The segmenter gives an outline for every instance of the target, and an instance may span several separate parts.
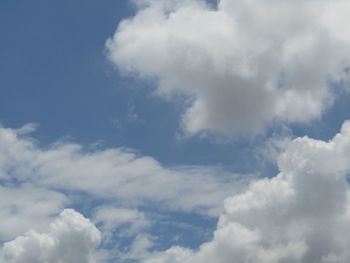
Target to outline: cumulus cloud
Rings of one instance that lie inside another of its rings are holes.
[[[61,262],[72,263],[90,263],[95,262],[92,256],[93,251],[99,246],[101,237],[98,229],[87,219],[77,212],[71,209],[65,209],[59,216],[50,226],[50,231],[47,233],[39,233],[33,230],[29,231],[24,235],[16,238],[15,240],[5,243],[2,250],[4,259],[10,263],[57,263]]]
[[[0,128],[0,242],[7,242],[0,254],[0,262],[21,263],[29,256],[28,262],[42,263],[61,262],[56,253],[67,241],[69,246],[69,239],[56,241],[48,222],[68,205],[82,207],[82,209],[90,209],[93,222],[101,229],[101,235],[105,249],[100,249],[94,254],[96,259],[102,262],[110,260],[124,260],[145,258],[149,254],[148,249],[154,246],[153,238],[148,232],[158,219],[155,214],[167,211],[193,213],[216,216],[222,212],[223,207],[222,202],[226,197],[248,185],[249,176],[244,179],[237,175],[225,172],[217,168],[192,166],[165,168],[153,158],[141,155],[129,149],[119,148],[92,150],[67,141],[62,141],[43,147],[30,134],[36,127],[31,124],[19,129]],[[141,211],[146,207],[152,207],[152,212],[145,211]],[[61,261],[72,263],[79,263],[74,261]],[[30,229],[36,229],[25,234]]]
[[[290,142],[284,152],[279,155],[278,162],[280,172],[277,176],[253,181],[246,192],[232,196],[225,200],[225,211],[220,217],[217,228],[211,241],[202,245],[196,252],[185,248],[174,247],[164,252],[157,253],[143,262],[152,263],[164,262],[173,263],[221,263],[234,262],[291,263],[320,262],[325,263],[335,262],[340,263],[349,262],[350,258],[349,248],[350,238],[350,190],[347,176],[350,171],[350,121],[344,123],[340,133],[328,142],[313,139],[306,137],[298,138]]]
[[[157,83],[156,94],[168,98],[177,93],[187,98],[187,107],[182,117],[182,127],[187,134],[206,133],[217,133],[232,137],[263,132],[268,125],[276,121],[293,122],[307,122],[319,117],[334,102],[334,86],[329,83],[347,83],[350,57],[350,41],[348,25],[350,21],[350,2],[341,0],[331,1],[300,1],[220,0],[215,8],[204,1],[193,0],[171,1],[161,0],[159,1],[137,1],[138,10],[135,16],[121,22],[114,36],[106,41],[110,60],[117,65],[121,72],[136,74],[144,79],[154,79]]]
[[[67,197],[61,193],[47,189],[40,188],[28,185],[24,185],[16,187],[12,186],[0,186],[0,241],[9,240],[25,232],[31,228],[45,230],[45,226],[47,226],[53,214],[59,213],[68,202]]]
[[[210,215],[218,215],[222,208],[220,204],[225,198],[246,185],[248,178],[242,179],[237,175],[226,173],[216,168],[204,167],[181,167],[165,168],[153,158],[141,155],[123,148],[115,148],[102,150],[88,151],[80,145],[67,142],[58,142],[50,147],[42,148],[33,138],[20,136],[14,129],[0,128],[0,180],[8,185],[14,181],[18,184],[31,184],[59,191],[78,191],[86,193],[95,198],[112,199],[117,203],[131,207],[135,207],[147,204],[155,204],[160,208],[181,211],[195,212]]]

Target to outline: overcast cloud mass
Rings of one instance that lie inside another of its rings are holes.
[[[0,261],[6,263],[270,263],[350,263],[350,189],[349,184],[350,162],[350,120],[341,119],[342,127],[336,127],[337,116],[350,116],[339,105],[349,105],[350,69],[350,0],[221,0],[217,2],[200,0],[127,0],[134,13],[119,13],[117,29],[104,36],[90,61],[81,59],[76,69],[67,67],[60,77],[69,79],[66,74],[86,65],[92,65],[89,76],[79,76],[88,82],[90,77],[100,71],[107,76],[111,71],[99,67],[97,56],[113,64],[113,74],[118,76],[118,89],[123,90],[119,103],[126,100],[124,112],[111,114],[125,114],[128,121],[107,119],[116,126],[115,141],[106,144],[68,139],[46,140],[38,125],[33,123],[38,115],[18,128],[0,125]],[[84,102],[96,97],[102,109],[110,107],[99,83],[94,83],[94,88],[72,89],[66,97],[79,93],[80,101],[73,100],[72,116]],[[56,115],[48,116],[46,125],[52,125],[51,119],[63,126],[70,116],[60,114],[61,108]],[[31,110],[14,104],[9,115],[15,118]],[[74,36],[83,37],[76,32],[69,35],[64,29],[54,40],[60,42]],[[160,104],[159,99],[181,111],[172,115]],[[148,136],[159,140],[160,144],[138,144]],[[323,127],[339,132],[330,138],[326,132],[314,132]],[[85,122],[77,122],[81,136],[95,132],[81,127]],[[38,25],[33,32],[29,30],[28,39],[39,38],[40,32]],[[64,47],[53,58],[68,57],[69,48]],[[232,163],[217,161],[222,153],[218,148],[222,148]],[[97,37],[97,29],[89,28],[90,42]],[[82,39],[76,52],[90,48]],[[93,128],[105,132],[108,126],[101,122]],[[42,112],[50,104],[49,99],[39,107]],[[119,134],[124,126],[127,131],[125,138]],[[32,74],[41,81],[44,74]],[[5,118],[0,107],[0,123]],[[15,93],[3,95],[15,99]],[[28,84],[28,89],[31,93],[34,84]],[[125,92],[127,85],[136,86]],[[125,143],[135,140],[133,147]],[[139,149],[133,149],[134,145],[144,145]],[[97,112],[90,119],[99,119]],[[151,118],[160,124],[154,127]],[[42,95],[33,91],[36,99]],[[332,117],[324,119],[326,112]]]

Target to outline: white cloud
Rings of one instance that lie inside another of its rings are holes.
[[[41,148],[32,138],[18,136],[16,130],[0,128],[0,179],[7,183],[11,183],[14,179],[19,184],[28,183],[52,189],[68,191],[82,191],[96,198],[114,199],[117,203],[132,207],[147,204],[154,204],[161,208],[165,209],[195,212],[211,215],[218,215],[222,208],[220,204],[225,198],[246,185],[248,178],[242,179],[235,175],[226,173],[216,168],[204,167],[183,167],[165,168],[151,157],[141,156],[127,149],[119,148],[91,151],[86,150],[80,145],[67,142],[59,142],[49,147]]]
[[[204,244],[196,251],[190,251],[185,248],[174,247],[162,253],[155,253],[143,262],[150,263],[210,263],[214,262],[218,263],[240,262],[282,263],[329,262],[345,263],[350,261],[350,255],[348,247],[350,240],[350,190],[347,176],[350,171],[350,122],[345,122],[340,133],[328,142],[311,139],[307,137],[298,138],[290,142],[283,153],[278,157],[279,174],[274,177],[253,181],[247,191],[241,194],[235,195],[225,200],[225,212],[220,217],[219,222],[212,241]]]
[[[31,228],[45,230],[48,225],[52,215],[59,213],[68,202],[67,198],[63,194],[50,190],[27,185],[23,185],[18,187],[8,186],[0,186],[0,241],[9,240],[25,232]]]
[[[94,218],[94,222],[98,223],[102,223],[106,229],[111,230],[116,228],[124,224],[128,224],[132,223],[135,224],[134,228],[138,229],[144,226],[148,225],[147,219],[146,219],[144,214],[138,210],[121,208],[117,208],[110,206],[103,206],[98,208],[95,213]]]
[[[151,224],[151,223],[142,212],[134,209],[117,208],[112,206],[101,206],[94,212],[93,222],[98,225],[101,225],[100,229],[103,235],[104,243],[110,243],[117,242],[113,238],[114,232],[118,230],[118,238],[125,236],[135,236],[141,232]]]
[[[5,243],[2,250],[4,259],[10,263],[83,263],[90,263],[95,262],[92,256],[93,251],[99,246],[101,237],[97,228],[87,219],[80,214],[71,209],[65,209],[56,220],[50,226],[50,231],[47,233],[39,233],[33,230],[29,231],[23,236],[17,237],[15,240]]]
[[[216,168],[191,166],[166,168],[150,157],[144,157],[128,149],[118,148],[101,150],[84,148],[80,145],[64,141],[43,147],[28,134],[36,128],[32,125],[27,125],[17,130],[0,127],[0,242],[7,242],[0,257],[7,256],[5,262],[22,263],[27,257],[29,262],[59,263],[57,257],[58,241],[52,235],[52,226],[49,230],[49,223],[66,205],[77,205],[83,209],[91,209],[93,222],[101,228],[103,243],[108,249],[99,249],[94,255],[98,262],[120,259],[140,259],[149,254],[148,249],[154,246],[151,235],[146,232],[159,218],[153,218],[155,212],[176,211],[205,214],[211,216],[218,216],[223,208],[222,203],[225,198],[247,186],[249,177],[242,179],[237,175],[228,173]],[[157,208],[148,216],[140,211],[144,206]],[[68,239],[59,241],[60,245],[70,244]],[[88,198],[89,202],[81,199],[81,194]],[[25,234],[30,229],[35,229]]]
[[[192,250],[175,246],[162,253],[154,253],[151,257],[151,258],[145,261],[148,263],[163,263],[168,262],[166,263],[179,262],[185,262],[190,259],[192,255]]]
[[[149,250],[154,247],[154,244],[152,240],[152,237],[146,234],[140,234],[135,237],[135,238],[128,252],[121,256],[121,263],[125,260],[135,260],[140,261],[140,260],[149,256]]]
[[[210,7],[203,1],[189,0],[185,1],[138,1],[138,10],[135,16],[121,22],[113,38],[107,41],[109,57],[123,73],[137,73],[141,78],[154,79],[158,82],[157,93],[161,96],[169,98],[174,94],[182,94],[190,100],[182,119],[183,130],[189,134],[212,132],[228,136],[253,135],[263,131],[273,121],[306,122],[319,117],[333,103],[334,95],[330,81],[346,82],[348,75],[343,72],[350,65],[350,33],[347,26],[350,22],[350,2],[341,0],[329,1],[263,1],[257,0],[249,1],[219,0],[217,8]]]

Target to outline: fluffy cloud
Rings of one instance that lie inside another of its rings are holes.
[[[225,200],[225,213],[220,216],[218,226],[211,241],[202,245],[198,251],[190,251],[184,248],[174,247],[163,253],[157,253],[143,262],[152,263],[172,262],[183,263],[220,263],[234,262],[293,263],[317,262],[328,263],[332,262],[343,263],[349,262],[350,258],[349,248],[350,238],[350,191],[347,175],[350,171],[350,122],[345,122],[340,133],[328,142],[311,139],[307,137],[299,138],[292,141],[278,159],[280,173],[274,177],[253,181],[246,192],[231,197]]]
[[[68,202],[66,196],[60,193],[50,190],[27,185],[23,185],[18,187],[8,186],[0,186],[0,242],[4,240],[9,240],[23,233],[29,229],[32,228],[43,230],[45,229],[51,219],[51,215],[59,213]]]
[[[50,147],[42,148],[31,138],[20,135],[17,130],[0,128],[0,178],[4,183],[9,184],[14,181],[18,184],[31,184],[59,191],[78,191],[86,193],[92,197],[113,200],[120,204],[131,207],[140,206],[146,204],[155,204],[159,207],[165,209],[196,212],[211,215],[218,215],[222,208],[220,204],[228,196],[245,186],[249,178],[241,179],[236,175],[226,173],[215,168],[201,167],[176,167],[169,169],[163,167],[153,158],[139,155],[129,150],[122,148],[90,151],[79,145],[67,142],[58,142]]]
[[[220,0],[215,8],[202,1],[191,0],[173,1],[159,0],[161,1],[135,1],[138,5],[138,10],[135,16],[121,22],[113,38],[107,41],[108,56],[122,72],[135,73],[142,78],[156,80],[158,84],[156,92],[161,96],[168,98],[177,93],[186,97],[188,106],[182,117],[182,125],[185,132],[192,134],[204,132],[224,134],[226,136],[252,135],[263,131],[269,123],[276,121],[297,122],[306,122],[319,117],[333,103],[334,97],[334,82],[345,83],[348,78],[347,70],[350,65],[350,41],[348,25],[350,21],[350,2],[341,0],[331,1],[300,1]]]
[[[67,209],[62,212],[57,220],[50,225],[50,232],[43,234],[32,230],[23,236],[17,237],[15,240],[5,243],[3,249],[4,259],[10,263],[57,263],[61,262],[78,263],[90,263],[95,262],[92,256],[92,252],[100,245],[100,233],[96,227],[87,219],[80,214],[71,209]]]
[[[219,215],[223,208],[222,202],[229,195],[247,186],[248,178],[244,179],[216,168],[204,167],[178,167],[166,168],[150,157],[140,155],[128,149],[120,148],[104,149],[88,148],[65,141],[60,141],[48,146],[43,147],[28,134],[36,128],[31,124],[19,129],[0,128],[0,242],[6,242],[0,257],[6,256],[4,262],[22,263],[27,258],[33,262],[58,263],[60,250],[63,254],[71,253],[62,251],[66,245],[70,246],[70,238],[58,240],[49,223],[67,205],[76,206],[85,211],[90,210],[93,222],[101,229],[104,249],[99,249],[95,254],[97,260],[121,260],[145,258],[149,254],[148,249],[154,246],[153,237],[147,232],[159,218],[153,213],[169,211],[197,213],[213,216]],[[66,215],[73,214],[67,210],[57,222],[65,222]],[[155,208],[150,215],[141,211],[146,207]],[[62,261],[72,263],[78,263],[78,261]],[[30,229],[36,229],[25,234]]]

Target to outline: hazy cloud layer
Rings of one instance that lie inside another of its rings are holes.
[[[144,79],[154,79],[158,82],[157,93],[161,96],[168,98],[175,94],[181,94],[188,98],[188,106],[182,117],[182,125],[185,132],[191,134],[203,132],[218,133],[226,136],[253,135],[263,131],[270,124],[275,121],[296,122],[306,122],[319,117],[332,104],[334,97],[334,86],[330,83],[346,83],[348,79],[347,69],[350,65],[350,35],[347,26],[350,22],[350,2],[341,0],[331,1],[262,1],[258,0],[248,1],[220,0],[215,8],[197,0],[169,1],[136,1],[138,10],[135,16],[120,23],[115,35],[106,42],[110,60],[117,65],[121,72],[135,73]]]
[[[279,174],[271,179],[266,178],[252,182],[248,190],[244,193],[229,197],[225,202],[225,213],[221,216],[212,241],[204,244],[196,251],[174,247],[162,253],[156,253],[150,258],[143,262],[152,263],[210,263],[214,262],[221,263],[234,262],[289,263],[322,263],[345,263],[350,261],[349,245],[350,241],[350,191],[347,176],[350,171],[350,122],[345,122],[340,133],[328,142],[316,140],[306,137],[294,139],[278,158]]]
[[[147,232],[157,219],[150,219],[140,209],[145,206],[155,207],[161,213],[167,211],[185,212],[217,216],[222,212],[224,198],[248,186],[249,176],[244,179],[237,175],[228,173],[216,168],[193,166],[166,168],[150,157],[146,157],[124,148],[100,149],[85,148],[80,145],[64,141],[60,141],[43,148],[29,133],[35,131],[36,125],[30,124],[18,129],[0,128],[0,198],[0,242],[9,242],[2,248],[8,262],[21,263],[29,256],[28,262],[58,263],[58,243],[63,246],[66,241],[73,247],[69,240],[51,241],[55,238],[40,233],[50,233],[49,222],[65,207],[72,205],[91,210],[91,219],[100,229],[103,242],[110,250],[101,249],[97,251],[99,262],[109,259],[139,259],[148,255],[147,250],[155,245]],[[128,239],[130,244],[122,246],[124,239]],[[70,263],[80,263],[80,261],[66,261]],[[33,230],[25,234],[29,229]]]
[[[96,227],[87,219],[80,214],[71,209],[66,209],[60,214],[59,218],[50,225],[50,231],[47,233],[39,233],[33,230],[29,231],[24,235],[16,238],[15,240],[5,243],[2,250],[6,262],[13,263],[91,263],[95,262],[92,256],[92,252],[99,246],[101,239],[100,233]]]
[[[169,169],[163,167],[153,158],[139,155],[129,150],[121,148],[115,148],[103,150],[87,150],[80,145],[67,142],[58,142],[50,147],[41,148],[34,139],[18,134],[18,131],[12,129],[0,128],[0,179],[8,185],[15,180],[17,184],[30,183],[42,187],[60,190],[82,191],[96,198],[114,199],[120,204],[136,207],[140,205],[154,203],[160,208],[201,213],[211,215],[218,215],[222,208],[221,203],[228,196],[245,186],[249,178],[242,179],[237,175],[226,173],[219,169],[208,167],[176,167]]]

